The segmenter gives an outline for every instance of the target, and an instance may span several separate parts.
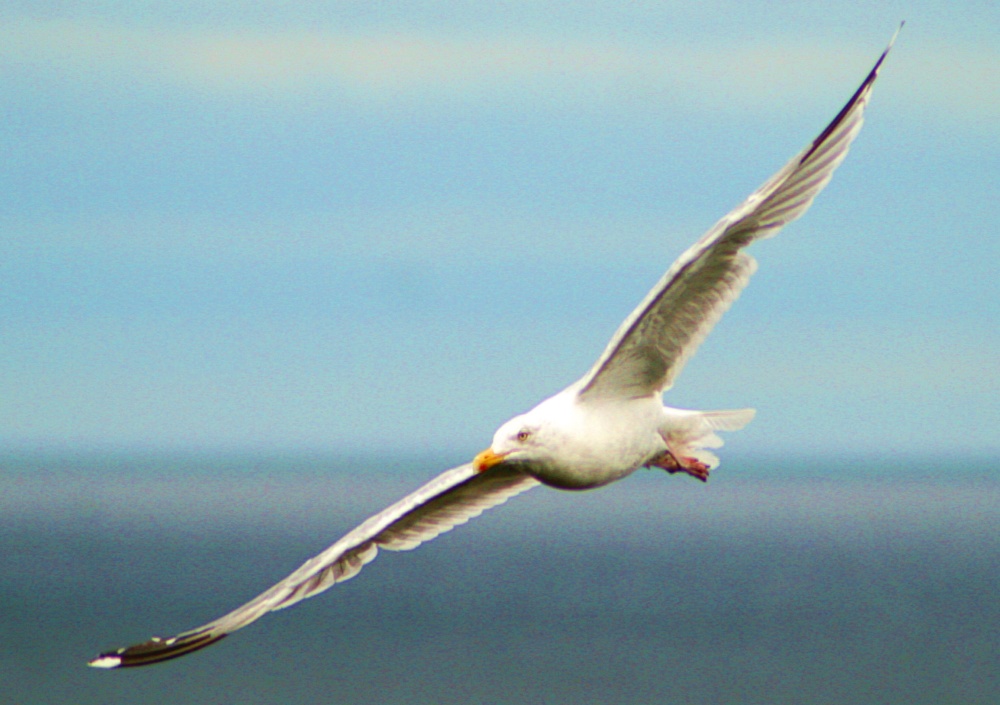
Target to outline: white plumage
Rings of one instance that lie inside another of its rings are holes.
[[[756,240],[773,236],[781,227],[802,215],[845,157],[862,124],[863,113],[882,63],[892,45],[892,41],[843,110],[811,144],[682,254],[619,329],[593,367],[576,383],[500,427],[490,447],[471,462],[447,471],[361,525],[262,594],[221,618],[166,640],[158,638],[99,656],[89,665],[105,668],[142,665],[170,659],[207,646],[269,612],[293,605],[357,574],[381,550],[409,550],[540,483],[567,489],[591,488],[615,481],[646,465],[705,478],[718,461],[708,449],[722,445],[716,431],[735,431],[750,421],[754,410],[701,412],[663,407],[660,395],[671,387],[685,363],[757,269],[755,260],[741,250]]]

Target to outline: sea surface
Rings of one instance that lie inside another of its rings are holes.
[[[359,576],[289,610],[277,612],[203,651],[147,668],[105,671],[84,666],[97,652],[198,626],[255,596],[365,518],[446,467],[435,462],[236,455],[35,454],[0,455],[0,702],[21,705],[148,703],[331,704],[765,704],[994,705],[1000,702],[1000,465],[987,459],[912,464],[887,459],[845,468],[844,461],[726,461],[709,483],[645,470],[612,487],[581,493],[536,489],[410,553],[381,553]]]

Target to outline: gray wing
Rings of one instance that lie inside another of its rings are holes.
[[[895,35],[861,86],[822,133],[743,203],[720,220],[696,244],[683,253],[618,330],[593,368],[577,384],[581,397],[628,397],[643,396],[668,389],[692,354],[742,290],[757,267],[754,258],[741,251],[752,242],[775,235],[781,227],[801,216],[828,182],[862,126],[863,114],[879,70],[897,35]]]
[[[291,606],[357,574],[363,566],[375,558],[380,548],[391,550],[410,550],[526,490],[537,485],[538,481],[516,470],[500,465],[479,474],[469,463],[444,472],[408,496],[366,521],[271,588],[228,614],[202,626],[166,639],[158,638],[103,654],[88,663],[92,666],[106,668],[138,666],[171,659],[202,648],[255,621],[268,612]]]

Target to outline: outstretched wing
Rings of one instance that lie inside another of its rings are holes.
[[[271,588],[228,614],[202,626],[166,639],[158,638],[103,654],[88,663],[92,666],[106,668],[137,666],[168,660],[205,647],[258,619],[268,612],[291,606],[357,574],[363,566],[375,558],[380,548],[391,550],[410,550],[524,491],[538,484],[537,480],[514,469],[498,466],[482,473],[476,471],[470,463],[443,473],[403,499],[366,521]]]
[[[577,384],[582,397],[628,397],[643,396],[668,389],[692,354],[742,290],[757,267],[754,258],[741,251],[752,242],[775,235],[781,227],[801,216],[828,182],[862,126],[863,114],[879,70],[896,38],[896,34],[852,98],[820,135],[745,201],[715,224],[697,243],[683,253],[618,330],[593,368]]]

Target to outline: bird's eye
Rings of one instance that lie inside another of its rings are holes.
[[[516,438],[519,442],[525,442],[529,439],[531,435],[530,431],[526,430],[522,430],[517,433]]]

